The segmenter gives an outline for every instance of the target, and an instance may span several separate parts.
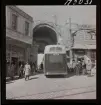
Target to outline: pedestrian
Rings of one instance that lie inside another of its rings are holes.
[[[72,60],[70,60],[70,66],[69,64],[70,68],[69,70],[71,74],[72,70]]]
[[[6,67],[6,76],[10,76],[10,71],[11,73],[10,68],[10,62],[7,62]]]
[[[32,67],[32,71],[35,75],[35,64],[33,62]]]
[[[92,64],[90,60],[88,60],[88,63],[86,65],[86,69],[89,76],[91,75],[91,72]]]
[[[14,76],[15,66],[13,62],[11,64],[11,69],[10,76],[12,80],[14,80]]]
[[[76,61],[74,59],[72,65],[73,73],[77,72],[76,71]]]
[[[84,59],[82,61],[82,75],[85,75],[86,71],[86,65]]]
[[[43,70],[43,63],[41,61],[41,70]]]
[[[70,71],[70,63],[68,61],[67,64],[68,69],[67,70],[69,74]]]
[[[67,61],[67,73],[69,73],[69,63]]]
[[[80,59],[79,66],[79,74],[83,73],[82,72],[82,63]]]
[[[35,64],[35,72],[37,72],[38,68],[36,60],[34,64]]]
[[[91,70],[91,74],[92,76],[96,75],[96,61],[95,59],[95,64],[93,68]]]
[[[26,81],[28,79],[29,80],[30,73],[31,69],[31,67],[28,62],[27,62],[24,68],[25,78]]]
[[[76,72],[76,75],[79,75],[79,70],[80,66],[79,68],[80,64],[79,66],[80,62],[81,61],[78,61],[75,68]]]
[[[22,78],[23,76],[23,65],[21,64],[19,68],[19,72],[18,75],[19,73],[19,78]]]

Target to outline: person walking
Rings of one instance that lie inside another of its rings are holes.
[[[86,65],[86,69],[89,76],[91,75],[91,71],[92,65],[90,60],[88,60],[88,63]]]
[[[79,75],[79,65],[80,61],[78,61],[75,68],[76,72],[76,75]]]
[[[35,72],[39,71],[38,70],[37,62],[35,61],[34,65],[35,63]]]
[[[35,73],[35,64],[33,62],[32,67],[32,71],[34,75]]]
[[[83,73],[82,72],[82,63],[80,59],[79,66],[79,74]]]
[[[7,62],[6,69],[6,76],[8,76],[9,78],[11,70],[10,66],[10,62]]]
[[[95,64],[93,68],[91,70],[91,76],[97,75],[96,74],[96,61],[95,59]]]
[[[77,61],[73,60],[72,69],[73,67],[73,73],[77,72],[76,71],[76,62]]]
[[[69,68],[71,74],[72,72],[72,60],[70,60],[70,70]]]
[[[43,70],[43,62],[41,62],[41,70]]]
[[[19,72],[18,75],[19,73],[19,78],[22,78],[23,76],[23,65],[21,64],[19,68]]]
[[[82,75],[85,75],[86,71],[85,72],[86,68],[86,65],[84,60],[82,60]]]
[[[25,78],[26,81],[28,79],[29,80],[30,73],[31,69],[31,67],[28,62],[27,62],[24,68]]]
[[[15,67],[14,63],[11,63],[11,69],[10,76],[13,81],[14,79],[14,73]]]

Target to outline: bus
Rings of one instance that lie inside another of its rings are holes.
[[[67,64],[66,53],[65,46],[61,45],[48,45],[45,47],[44,54],[43,66],[44,70],[44,75],[47,77],[51,75],[62,75],[66,76],[67,74]]]

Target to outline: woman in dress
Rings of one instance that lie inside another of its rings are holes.
[[[31,67],[28,62],[27,62],[24,68],[25,78],[26,81],[28,79],[29,80],[30,73],[31,69]]]

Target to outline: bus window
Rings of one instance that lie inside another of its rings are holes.
[[[50,52],[61,52],[62,50],[62,48],[60,47],[51,47],[50,50]]]
[[[51,47],[50,49],[50,53],[51,52],[55,51],[55,47]]]
[[[52,63],[63,63],[64,60],[62,59],[64,58],[63,55],[49,55],[49,61]]]
[[[59,52],[57,51],[62,51],[62,48],[58,47],[56,47],[56,51]]]

